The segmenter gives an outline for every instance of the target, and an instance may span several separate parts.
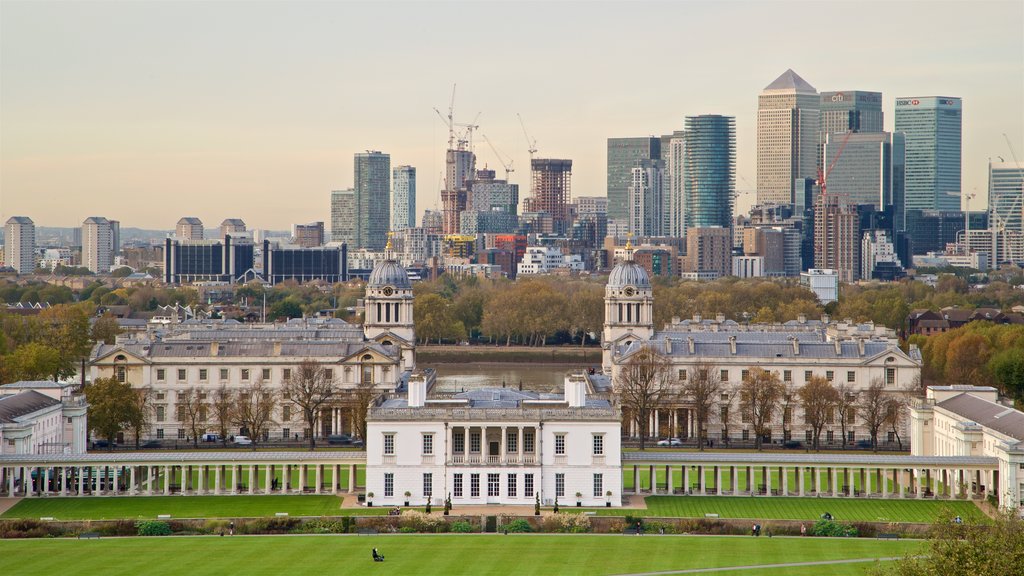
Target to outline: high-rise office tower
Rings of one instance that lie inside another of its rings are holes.
[[[416,167],[404,165],[393,168],[392,189],[392,216],[391,229],[395,231],[415,227],[416,205]]]
[[[103,217],[88,217],[82,224],[82,265],[94,273],[101,274],[109,273],[113,262],[112,245],[113,240],[110,221]]]
[[[790,69],[763,90],[758,99],[757,154],[757,204],[773,203],[786,204],[794,202],[794,183],[798,178],[817,178],[817,160],[820,116],[819,97],[816,89]]]
[[[182,217],[177,223],[175,231],[175,235],[178,239],[185,240],[200,240],[204,239],[204,229],[202,221],[198,218],[194,217]]]
[[[904,132],[906,140],[906,210],[959,210],[961,206],[962,102],[960,98],[950,97],[902,97],[896,99],[895,116],[895,132]]]
[[[637,160],[631,172],[632,178],[628,191],[629,219],[629,232],[636,236],[661,236],[663,232],[662,227],[664,211],[663,182],[663,165],[661,160],[642,160]]]
[[[442,231],[446,234],[459,234],[459,225],[461,214],[466,208],[468,200],[468,191],[467,182],[473,178],[475,173],[475,155],[472,151],[460,148],[464,144],[459,143],[460,149],[448,149],[446,153],[446,165],[445,188],[442,192],[442,203],[444,218]]]
[[[892,206],[893,230],[901,232],[906,229],[904,212],[905,146],[904,135],[900,133],[877,132],[869,133],[853,133],[845,132],[826,135],[824,165],[833,167],[827,178],[827,192],[843,197],[848,203],[855,205],[871,204],[880,212]]]
[[[11,267],[19,274],[32,274],[36,268],[35,227],[31,218],[23,216],[15,216],[8,219],[5,225],[4,261],[5,265]]]
[[[860,274],[859,253],[861,242],[857,209],[840,196],[832,194],[830,190],[828,194],[820,195],[815,203],[814,222],[814,267],[818,269],[833,269],[837,271],[841,282],[852,282],[858,279]]]
[[[228,235],[235,237],[246,232],[246,225],[243,220],[236,218],[228,218],[223,221],[220,226],[220,239],[223,240]]]
[[[609,138],[607,142],[607,196],[609,201],[608,216],[609,220],[627,221],[629,216],[628,196],[632,178],[632,171],[638,160],[656,160],[661,158],[661,139],[657,137],[632,137],[630,138]]]
[[[675,131],[670,135],[661,136],[661,157],[663,165],[663,176],[662,181],[664,200],[663,235],[678,238],[684,237],[686,228],[685,221],[684,163],[686,146],[685,131]]]
[[[846,132],[883,132],[882,94],[879,92],[855,91],[821,92],[820,97],[819,153],[818,170],[828,165],[823,163],[823,148],[828,134]]]
[[[685,117],[685,141],[684,168],[685,228],[718,226],[731,229],[735,188],[735,119],[729,116],[713,115],[702,115]]]
[[[993,162],[989,161],[988,203],[991,223],[994,229],[1001,230],[1009,230],[1024,233],[1024,220],[1021,215],[1024,210],[1024,163],[1014,162]]]
[[[551,216],[553,232],[557,234],[563,234],[569,228],[569,213],[568,206],[571,199],[571,180],[572,160],[566,159],[533,159],[531,163],[532,173],[532,196],[527,200],[526,212],[543,212]]]
[[[111,247],[112,257],[120,256],[121,252],[121,241],[120,222],[117,220],[108,220],[111,228]]]
[[[497,178],[494,170],[482,169],[476,171],[473,179],[465,182],[468,193],[465,209],[460,216],[459,231],[463,234],[499,233],[513,233],[518,223],[519,186]]]
[[[356,239],[356,213],[355,190],[351,189],[331,191],[331,238],[333,242],[342,242],[351,247],[355,245]]]
[[[369,151],[355,154],[355,190],[356,230],[355,247],[378,251],[383,250],[386,244],[390,218],[390,155],[377,151]]]

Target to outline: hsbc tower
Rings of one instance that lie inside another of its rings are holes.
[[[962,100],[957,97],[897,97],[895,103],[895,131],[905,133],[906,151],[905,200],[907,210],[930,210],[961,211],[962,142]]]

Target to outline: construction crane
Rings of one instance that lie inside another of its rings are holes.
[[[847,131],[847,132],[842,141],[835,157],[832,162],[824,172],[819,168],[818,173],[818,182],[821,188],[821,194],[823,198],[826,194],[827,178],[835,167],[843,152],[853,131]]]
[[[513,164],[515,160],[509,159],[507,163],[504,157],[496,148],[485,133],[482,137],[490,147],[505,170],[505,178],[507,183],[510,179],[510,173],[514,172]]]
[[[468,150],[472,152],[474,150],[473,143],[473,131],[479,128],[477,122],[482,112],[478,112],[478,113],[472,122],[467,124],[457,123],[453,125],[463,127],[467,130],[461,135],[460,135],[457,141],[460,150]]]
[[[523,133],[526,139],[528,146],[528,151],[530,156],[531,162],[531,169],[532,167],[532,162],[534,155],[537,151],[537,144],[536,140],[531,138],[526,129],[525,124],[520,114],[517,112],[517,117],[521,125]]]
[[[454,103],[455,102],[456,84],[453,83],[453,86],[447,118],[435,106],[433,109],[449,129],[448,148],[449,150],[454,149],[455,143]]]

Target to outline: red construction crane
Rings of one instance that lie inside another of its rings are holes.
[[[818,174],[818,182],[821,188],[821,193],[823,197],[826,193],[826,184],[827,178],[831,173],[842,154],[847,144],[849,138],[853,131],[847,131],[842,141],[839,149],[835,157],[824,173],[819,167]]]

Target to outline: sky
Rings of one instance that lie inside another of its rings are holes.
[[[417,211],[439,207],[447,129],[433,109],[446,113],[454,84],[456,122],[477,122],[477,163],[504,172],[496,155],[479,135],[485,135],[513,165],[511,177],[527,195],[529,157],[519,113],[541,156],[573,159],[572,195],[603,196],[606,192],[606,138],[665,134],[681,129],[686,115],[723,114],[737,117],[737,189],[753,189],[756,178],[756,110],[759,91],[790,67],[820,91],[860,89],[883,92],[886,129],[892,129],[895,97],[939,95],[963,97],[963,190],[978,193],[970,209],[985,205],[988,158],[1012,158],[1004,133],[1024,162],[1024,2],[835,1],[538,2],[128,2],[0,0],[0,220],[26,214],[41,226],[77,226],[91,214],[120,220],[122,226],[170,230],[181,216],[199,216],[210,229],[226,218],[241,217],[251,228],[286,229],[295,223],[330,220],[330,191],[353,185],[353,154],[371,149],[390,153],[392,166],[417,166]],[[738,200],[743,211],[754,201],[751,193]]]

